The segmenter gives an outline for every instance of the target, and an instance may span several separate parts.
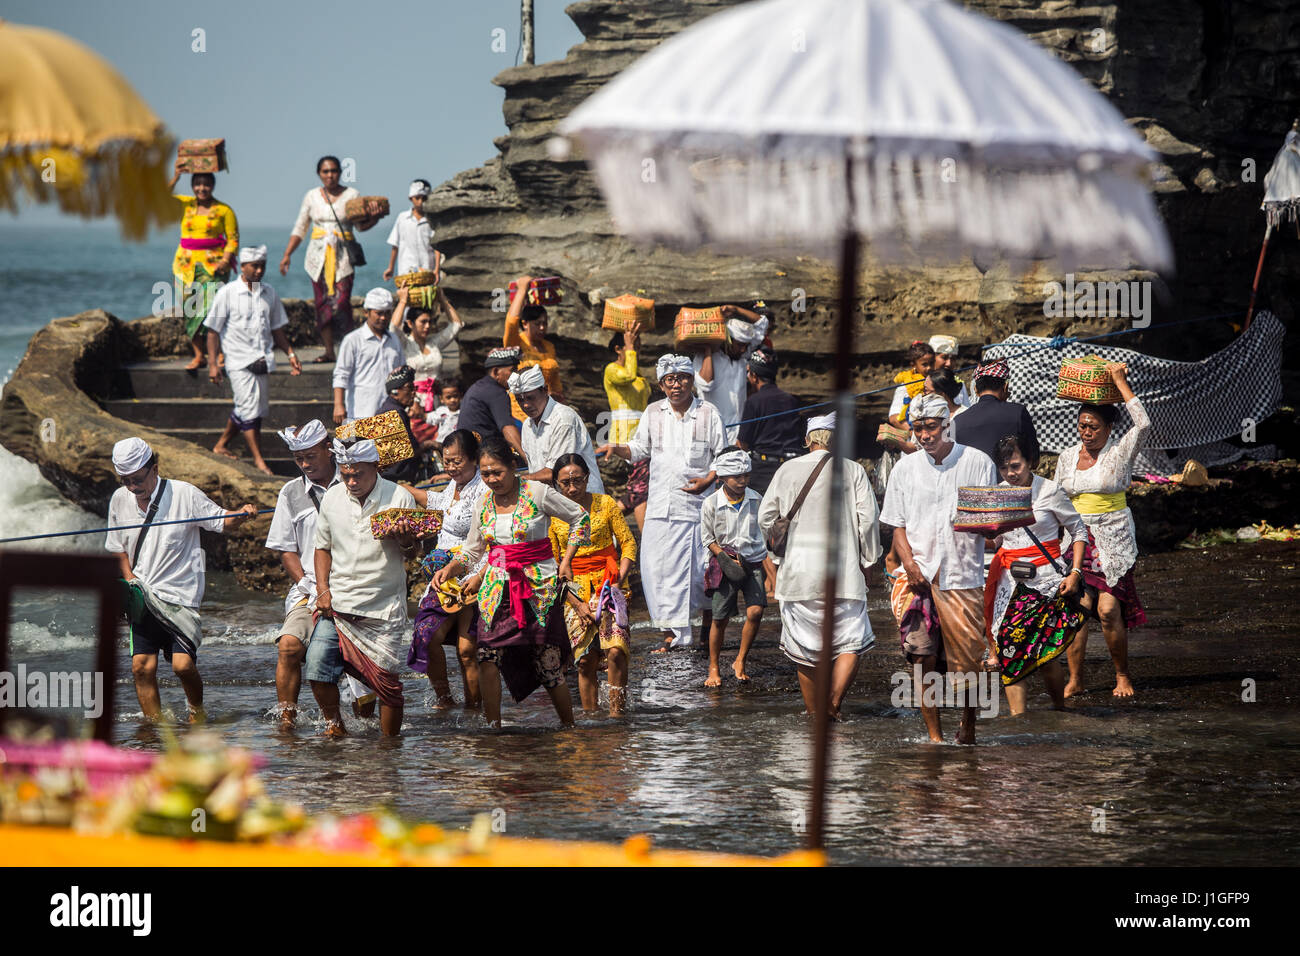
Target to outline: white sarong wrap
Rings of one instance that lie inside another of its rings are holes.
[[[367,617],[352,616],[349,620],[336,613],[333,618],[336,629],[360,651],[381,669],[398,674],[405,665],[405,651],[411,640],[405,615],[390,621]]]
[[[815,667],[818,663],[822,645],[822,628],[825,604],[824,599],[779,602],[782,627],[780,645],[784,654],[797,664]],[[874,644],[874,635],[868,615],[866,601],[837,598],[834,603],[834,635],[832,645],[833,657],[845,654],[861,654]]]
[[[191,657],[196,653],[201,643],[201,627],[199,615],[195,609],[163,600],[156,595],[147,583],[137,577],[127,583],[140,588],[147,608],[163,625],[176,634],[185,643],[192,645]]]

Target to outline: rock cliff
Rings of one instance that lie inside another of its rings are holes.
[[[590,415],[605,404],[597,373],[605,360],[596,299],[644,288],[657,301],[658,336],[649,337],[646,352],[667,345],[672,316],[678,307],[762,298],[778,312],[775,341],[787,368],[782,385],[812,399],[826,396],[828,347],[836,291],[833,265],[800,255],[773,262],[633,248],[615,234],[590,173],[580,160],[554,161],[545,150],[555,125],[598,87],[666,37],[734,3],[721,0],[630,2],[583,0],[565,9],[586,37],[560,61],[508,69],[494,78],[505,90],[504,116],[510,132],[496,141],[499,155],[437,187],[427,204],[448,262],[447,288],[473,326],[466,337],[471,368],[500,329],[496,291],[518,273],[562,275],[567,298],[552,316],[571,396]],[[1244,310],[1264,225],[1259,206],[1264,173],[1300,106],[1291,78],[1300,74],[1300,17],[1289,0],[1173,0],[1119,5],[1062,0],[970,0],[966,6],[1017,27],[1071,65],[1115,103],[1164,160],[1157,198],[1176,246],[1178,273],[1159,292],[1155,321]],[[859,390],[884,385],[898,366],[897,353],[909,340],[940,331],[958,336],[966,360],[1011,332],[1086,335],[1118,328],[1117,320],[1050,320],[1043,315],[1043,273],[1025,277],[960,264],[919,272],[869,270],[864,274],[855,373]],[[1125,345],[1187,358],[1209,353],[1233,334],[1227,320],[1196,327],[1195,335],[1161,336],[1158,329],[1124,338]],[[1294,239],[1274,245],[1263,293],[1284,321],[1291,321],[1293,295],[1300,287],[1300,254]],[[802,290],[806,311],[792,308]],[[864,407],[878,412],[885,399]]]

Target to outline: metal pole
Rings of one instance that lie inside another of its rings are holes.
[[[835,600],[841,536],[840,517],[843,496],[841,463],[831,461],[827,549],[825,561],[824,617],[822,624],[822,644],[815,674],[815,732],[812,801],[809,825],[808,845],[813,849],[824,848],[825,812],[830,740],[830,719],[829,708],[834,658],[833,649]],[[854,401],[850,386],[850,366],[853,344],[853,306],[857,296],[856,286],[860,241],[856,232],[849,231],[843,240],[840,270],[840,302],[836,340],[836,365],[834,382],[837,418],[834,442],[831,453],[837,460],[848,457],[852,448],[854,431]]]
[[[533,0],[521,0],[521,36],[522,58],[523,63],[530,65],[534,64],[534,7]]]

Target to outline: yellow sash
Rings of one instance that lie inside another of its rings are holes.
[[[328,241],[325,245],[325,256],[323,270],[326,280],[327,294],[332,296],[334,293],[336,264],[336,243]],[[326,237],[327,230],[319,228],[312,228],[311,239],[321,239]],[[328,232],[336,236],[340,236],[345,240],[350,240],[354,237],[351,232],[346,230],[341,233],[336,230],[329,230]]]
[[[1079,493],[1072,498],[1072,502],[1076,510],[1081,514],[1097,514],[1115,512],[1127,508],[1126,495],[1123,491],[1115,493]]]

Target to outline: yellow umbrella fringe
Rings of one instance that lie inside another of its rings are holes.
[[[108,141],[94,150],[30,144],[0,151],[0,206],[14,212],[20,196],[39,203],[57,203],[61,210],[88,218],[112,215],[119,220],[124,239],[145,240],[151,226],[169,226],[177,220],[176,205],[166,185],[170,170],[169,161],[175,140],[161,131],[146,143],[134,140]]]

